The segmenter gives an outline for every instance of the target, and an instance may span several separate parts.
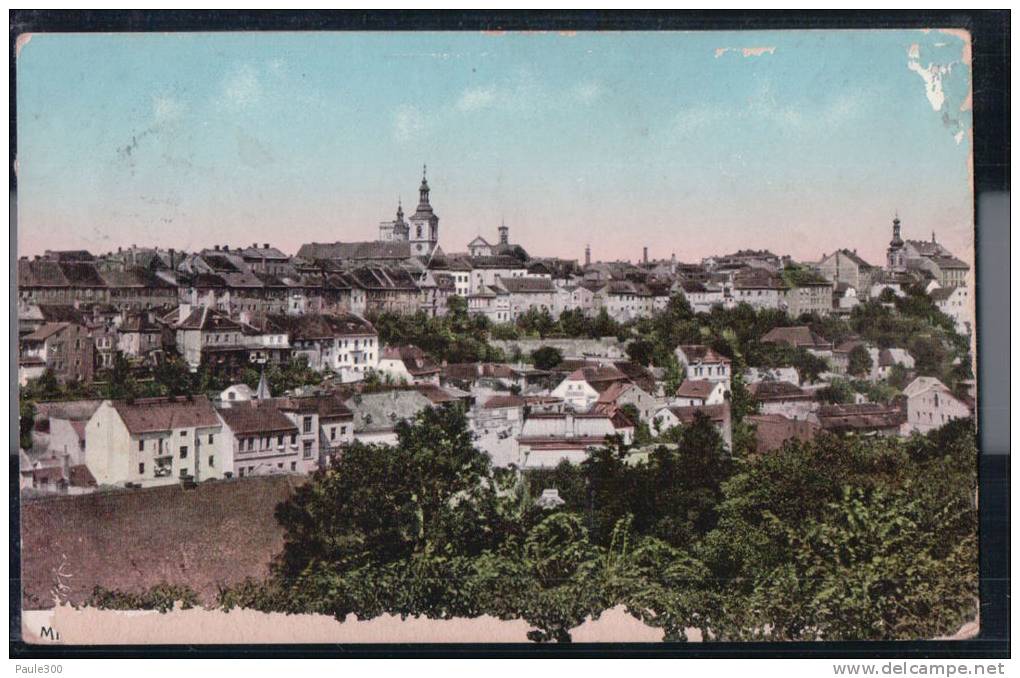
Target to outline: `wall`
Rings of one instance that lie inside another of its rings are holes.
[[[54,602],[51,591],[58,580],[65,589],[65,600],[77,604],[87,599],[95,586],[137,592],[163,582],[191,586],[205,603],[214,603],[219,586],[239,583],[246,577],[265,577],[272,558],[283,549],[283,531],[274,518],[275,507],[305,481],[297,476],[277,476],[239,480],[205,482],[191,489],[174,486],[24,500],[21,507],[23,600],[25,609],[51,608]]]

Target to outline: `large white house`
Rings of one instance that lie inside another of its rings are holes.
[[[724,383],[726,391],[729,389],[731,374],[731,360],[719,354],[709,347],[702,345],[680,345],[675,350],[676,359],[685,371],[686,379],[699,381],[704,380]]]
[[[119,485],[131,483],[147,486],[176,483],[183,478],[198,481],[222,477],[233,470],[232,449],[225,442],[222,422],[207,397],[199,395],[167,398],[104,401],[87,422],[85,432],[85,463],[99,485]]]
[[[906,422],[903,426],[903,433],[908,434],[914,432],[926,433],[956,419],[969,417],[972,413],[968,405],[953,395],[951,391],[938,378],[921,376],[917,378],[904,389],[906,400]]]

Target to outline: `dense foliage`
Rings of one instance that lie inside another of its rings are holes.
[[[468,315],[466,301],[460,297],[450,297],[448,314],[441,317],[431,317],[422,311],[412,316],[387,312],[369,318],[378,332],[380,345],[390,346],[415,345],[437,360],[452,363],[483,361],[504,361],[503,352],[487,343],[492,325],[488,318],[482,315]]]
[[[490,469],[487,457],[474,449],[462,411],[424,411],[414,422],[400,425],[398,446],[386,448],[357,444],[277,509],[286,533],[285,547],[269,581],[249,581],[221,593],[220,605],[366,618],[385,613],[443,618],[491,615],[505,619],[522,618],[534,627],[531,639],[569,641],[570,629],[618,604],[675,640],[698,628],[706,639],[922,639],[952,632],[975,613],[977,587],[976,520],[976,455],[973,421],[956,421],[924,437],[906,439],[821,436],[812,443],[791,443],[769,455],[738,458],[727,455],[714,428],[705,418],[679,429],[649,453],[635,454],[619,441],[592,454],[584,464],[526,473]],[[556,488],[565,504],[557,509],[540,510],[533,500],[546,488]]]

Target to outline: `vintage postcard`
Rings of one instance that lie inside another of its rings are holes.
[[[32,644],[486,643],[966,639],[979,633],[971,35],[934,26],[931,30],[710,31],[27,33],[17,39],[17,312],[22,637]]]

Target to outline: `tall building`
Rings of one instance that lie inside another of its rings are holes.
[[[434,251],[438,243],[438,228],[439,218],[434,212],[429,199],[430,189],[426,178],[425,167],[423,167],[423,175],[419,190],[419,203],[414,214],[410,218],[410,239],[413,255],[427,255]]]
[[[893,221],[893,236],[891,241],[887,250],[887,269],[894,271],[906,271],[906,260],[904,250],[904,242],[901,236],[901,223],[897,214]]]
[[[379,224],[379,241],[410,242],[410,255],[415,256],[427,256],[435,250],[438,242],[438,229],[439,217],[435,213],[430,203],[430,188],[426,179],[425,168],[423,168],[423,175],[419,190],[419,202],[414,213],[406,221],[402,205],[399,201],[395,221],[384,221]]]

